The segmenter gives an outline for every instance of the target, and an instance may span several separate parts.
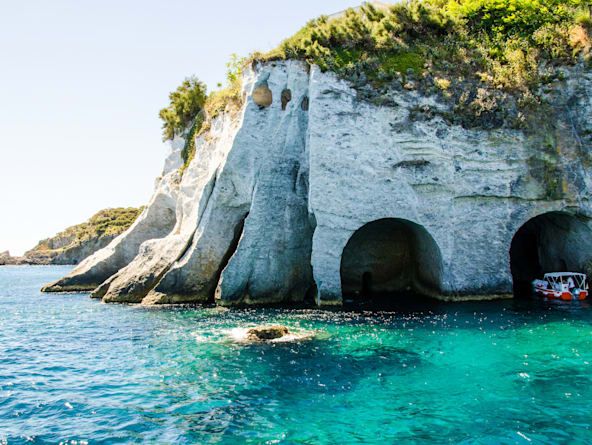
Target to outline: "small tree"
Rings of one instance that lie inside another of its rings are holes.
[[[241,78],[242,72],[244,67],[247,62],[247,58],[243,57],[239,57],[236,53],[233,53],[230,58],[226,65],[227,70],[226,75],[229,87],[234,87],[236,84],[241,82]]]
[[[171,140],[178,134],[186,130],[193,122],[198,113],[203,109],[207,96],[206,85],[194,76],[185,79],[183,83],[173,92],[169,94],[170,103],[168,107],[161,109],[158,116],[164,121],[163,126],[163,140]]]

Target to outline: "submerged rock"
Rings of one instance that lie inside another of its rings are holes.
[[[271,340],[283,337],[290,334],[289,329],[285,326],[273,325],[275,326],[265,326],[250,328],[247,332],[246,339],[250,341],[260,341]]]

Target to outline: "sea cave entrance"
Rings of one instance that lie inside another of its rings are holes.
[[[510,248],[510,265],[513,282],[514,296],[532,296],[532,281],[536,278],[541,278],[547,272],[587,272],[587,264],[592,257],[592,231],[589,225],[589,219],[562,212],[549,212],[530,219],[517,231],[512,240]]]
[[[403,296],[415,295],[428,296],[439,294],[441,289],[442,265],[441,253],[435,241],[425,228],[408,220],[389,218],[373,221],[363,226],[352,235],[343,251],[340,270],[342,291],[344,302],[370,301],[374,303],[393,304]]]

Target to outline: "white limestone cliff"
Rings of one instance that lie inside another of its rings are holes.
[[[177,160],[166,161],[168,168],[145,211],[128,231],[74,269],[69,275],[43,290],[94,290],[93,295],[107,302],[142,302],[146,304],[208,302],[229,305],[299,302],[311,297],[319,304],[341,304],[343,293],[360,293],[367,285],[387,291],[409,290],[430,295],[486,295],[511,293],[513,280],[528,278],[532,272],[519,272],[534,250],[540,267],[583,269],[592,256],[590,145],[592,101],[586,92],[592,90],[592,75],[575,69],[549,95],[550,109],[555,111],[551,146],[541,146],[542,136],[515,129],[468,129],[445,120],[446,107],[435,97],[412,91],[394,89],[387,94],[391,106],[378,106],[359,99],[355,90],[346,82],[300,62],[288,61],[256,66],[245,73],[243,81],[244,107],[236,114],[227,113],[214,120],[211,130],[197,139],[195,157],[180,179]],[[524,226],[536,240],[533,245],[526,234],[514,245],[515,234]],[[548,222],[523,226],[539,215],[546,215]],[[574,254],[576,244],[582,252]]]

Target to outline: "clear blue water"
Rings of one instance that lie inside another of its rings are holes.
[[[40,286],[67,273],[69,267],[0,267],[0,443],[230,443],[486,443],[592,443],[592,308],[586,303],[497,302],[438,305],[416,312],[370,313],[311,310],[225,310],[209,307],[147,309],[136,306],[102,304],[83,294],[49,295],[38,292]],[[236,341],[231,330],[269,322],[284,323],[298,332],[315,332],[312,340],[249,346]]]

